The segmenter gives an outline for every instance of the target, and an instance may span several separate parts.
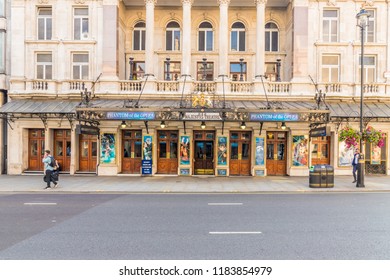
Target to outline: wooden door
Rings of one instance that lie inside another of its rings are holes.
[[[157,155],[158,153],[157,164],[157,174],[178,174],[178,131],[158,131],[158,148]]]
[[[90,135],[80,134],[79,143],[80,143],[79,156],[79,171],[84,172],[96,172],[97,156],[97,136],[95,135]]]
[[[44,165],[42,161],[44,155],[45,147],[45,130],[43,129],[29,129],[29,137],[28,160],[28,170],[31,171],[43,171],[44,167]]]
[[[251,148],[250,150],[251,142],[251,132],[230,132],[230,158],[229,169],[230,175],[235,176],[247,176],[251,175]]]
[[[279,175],[283,176],[286,175],[287,151],[287,136],[286,132],[267,132],[267,154],[266,163],[267,175]]]
[[[321,164],[325,164],[329,165],[330,163],[330,139],[329,135],[324,137],[315,137],[311,138],[312,143],[311,160],[311,165]]]
[[[142,130],[124,130],[122,133],[122,173],[135,174],[140,174],[141,163],[142,159]]]
[[[194,131],[194,175],[214,175],[214,147],[215,131]]]
[[[54,157],[59,163],[61,167],[61,171],[70,171],[71,149],[71,130],[65,129],[58,129],[54,130],[54,149],[53,153]]]

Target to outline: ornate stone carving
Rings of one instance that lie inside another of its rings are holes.
[[[335,0],[328,0],[327,5],[330,6],[336,6],[337,2],[336,4],[337,1]]]
[[[157,4],[157,0],[144,0],[145,2],[145,4],[152,4],[156,5]]]
[[[138,19],[141,20],[142,18],[142,12],[137,12]]]
[[[194,1],[195,0],[181,0],[182,4],[188,4],[192,5]]]
[[[264,4],[264,6],[267,2],[267,0],[254,0],[254,2],[256,5],[259,4]]]
[[[75,4],[85,4],[85,0],[74,0]]]
[[[230,4],[230,0],[217,0],[219,5],[225,4],[228,5]]]
[[[49,0],[39,0],[38,2],[41,4],[48,4]]]
[[[370,7],[374,6],[374,0],[366,0],[364,6],[370,6]]]

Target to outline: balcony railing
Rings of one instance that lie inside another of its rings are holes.
[[[93,81],[89,80],[66,80],[62,81],[50,80],[36,80],[10,79],[10,94],[27,94],[32,93],[36,94],[41,93],[45,95],[50,94],[71,95],[78,94],[82,91],[94,89],[95,94],[115,95],[130,94],[138,94],[144,89],[144,95],[152,95],[171,94],[176,95],[180,93],[188,94],[192,92],[200,92],[216,94],[224,94],[237,97],[254,96],[264,96],[264,89],[270,96],[282,96],[299,95],[310,96],[315,94],[315,86],[311,83],[272,82],[268,81],[261,82],[256,80],[252,82],[226,81],[223,83],[220,81],[187,81],[185,85],[183,81],[169,81],[149,80],[145,85],[145,81],[141,80],[107,81],[98,81],[93,87]],[[329,97],[345,96],[360,96],[360,84],[342,83],[320,83],[317,88]],[[390,85],[383,83],[372,83],[363,85],[364,94],[371,97],[389,96],[390,92]]]

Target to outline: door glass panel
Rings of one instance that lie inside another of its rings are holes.
[[[314,144],[314,146],[312,152],[312,158],[314,159],[318,158],[318,144]]]
[[[71,131],[70,130],[66,130],[66,137],[68,137],[66,138],[71,137]]]
[[[178,137],[177,138],[177,133],[171,133],[170,137],[173,139],[177,139]]]
[[[204,143],[202,142],[196,142],[196,146],[195,155],[196,159],[203,159],[203,155],[205,151],[204,150]]]
[[[43,140],[41,140],[41,157],[43,157],[45,149],[45,141]]]
[[[127,130],[126,130],[122,133],[124,133],[124,137],[131,137],[131,133],[132,135],[131,131]]]
[[[40,130],[41,132],[41,136],[44,137],[45,137],[45,130]]]
[[[56,147],[55,145],[56,151],[56,155],[54,156],[63,156],[63,141],[56,141]]]
[[[328,155],[328,144],[322,144],[321,149],[321,151],[322,157],[326,158],[330,157]]]
[[[124,153],[123,157],[125,158],[129,158],[131,154],[131,145],[130,141],[125,141],[124,144]]]
[[[135,158],[141,158],[142,152],[142,142],[140,141],[136,141],[135,144],[134,148]]]
[[[285,139],[286,134],[284,133],[278,133],[278,139]]]
[[[97,142],[93,141],[95,142],[92,142],[92,157],[97,157]]]
[[[268,144],[267,145],[267,159],[273,160],[274,158],[274,144],[272,143]]]
[[[213,144],[212,142],[208,142],[207,144],[206,142],[206,158],[209,159],[213,159]]]
[[[166,139],[167,137],[166,132],[160,132],[159,134],[159,138],[162,139]]]
[[[162,158],[166,158],[167,156],[167,146],[166,142],[160,142],[159,145],[159,157]]]
[[[37,130],[33,130],[32,132],[31,130],[31,136],[34,137],[38,137],[38,131]]]
[[[239,137],[238,133],[231,133],[231,139],[239,139]]]
[[[135,134],[135,138],[140,139],[142,138],[142,132],[140,131],[136,131]]]
[[[250,139],[250,134],[248,133],[243,133],[241,139],[247,140],[245,139]]]
[[[250,147],[249,143],[242,143],[242,159],[245,160],[249,159],[249,145]]]
[[[177,142],[170,142],[170,158],[177,158]]]
[[[66,156],[71,156],[71,141],[66,141]]]
[[[37,140],[31,140],[30,143],[30,155],[33,156],[37,156],[38,154],[38,144]]]
[[[88,141],[83,141],[82,144],[82,149],[81,153],[82,151],[82,156],[84,157],[88,157],[88,147],[89,149]]]
[[[195,133],[195,139],[202,139],[203,136],[202,133]]]
[[[206,139],[214,139],[214,133],[206,133]]]
[[[267,135],[267,139],[274,139],[274,133],[268,132]]]
[[[63,135],[63,130],[55,130],[55,135],[58,137],[62,137]]]
[[[232,144],[231,142],[231,159],[238,159],[238,143],[233,142]]]
[[[277,157],[278,155],[278,160],[284,160],[285,156],[285,144],[283,143],[279,143],[278,146],[278,152]]]

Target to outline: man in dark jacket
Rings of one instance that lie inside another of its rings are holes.
[[[52,173],[54,169],[55,168],[51,166],[51,160],[52,156],[50,154],[50,150],[45,150],[45,153],[43,158],[42,161],[44,163],[44,167],[47,186],[45,189],[50,189],[51,187],[51,182],[52,180],[54,184],[54,188],[58,187],[58,183],[52,179]]]
[[[354,181],[351,183],[356,183],[357,181],[357,174],[356,176],[357,168],[358,164],[360,155],[359,150],[360,149],[356,149],[354,155],[352,162],[353,172]]]

